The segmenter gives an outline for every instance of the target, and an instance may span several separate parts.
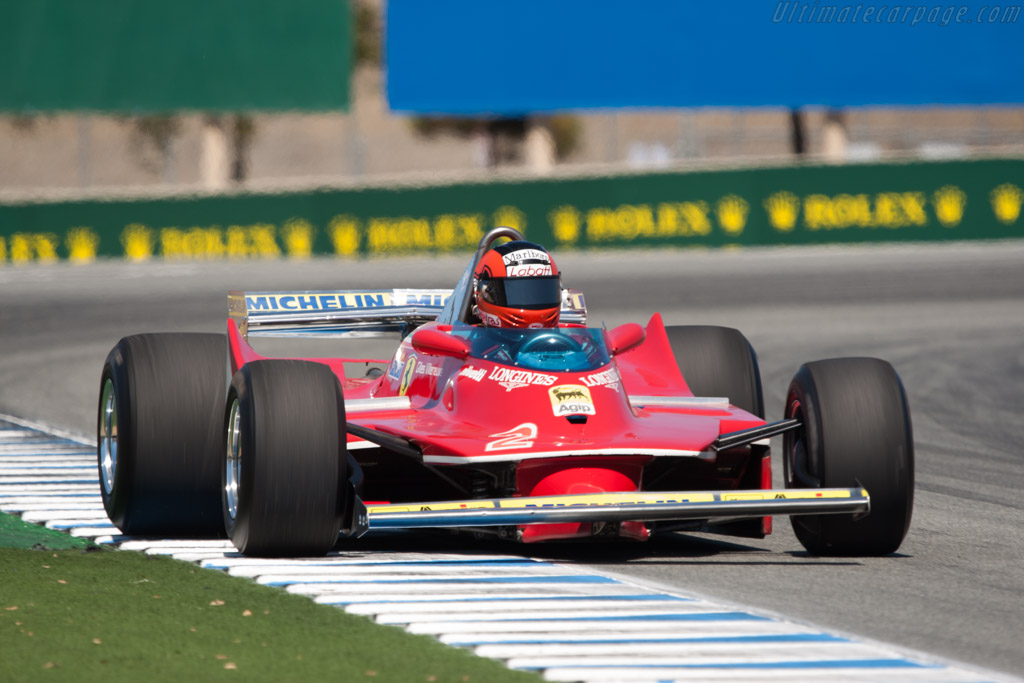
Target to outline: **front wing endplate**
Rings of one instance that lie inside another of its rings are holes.
[[[822,514],[867,514],[871,508],[867,490],[860,488],[671,492],[639,492],[611,493],[394,504],[373,504],[367,506],[369,530],[409,528],[468,527],[580,522],[651,521],[739,518],[779,515]]]

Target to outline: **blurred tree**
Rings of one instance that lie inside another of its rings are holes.
[[[566,114],[558,114],[546,117],[547,125],[554,139],[557,158],[562,162],[582,146],[582,127],[579,117]]]
[[[234,115],[230,127],[232,156],[231,167],[231,179],[237,183],[243,182],[248,177],[249,151],[256,132],[256,126],[255,119],[250,115],[239,113]]]
[[[126,117],[132,127],[131,144],[137,155],[141,166],[152,173],[158,173],[164,181],[170,181],[173,170],[172,144],[181,131],[181,121],[179,116],[172,114],[155,114],[130,117]]]
[[[543,126],[550,134],[553,141],[555,159],[563,161],[579,148],[581,143],[581,126],[578,117],[565,114],[551,115],[535,115],[511,118],[439,117],[412,117],[411,123],[415,132],[424,137],[434,137],[440,135],[452,135],[465,138],[479,136],[485,141],[487,148],[486,161],[490,168],[519,163],[523,159],[522,146],[530,126]]]
[[[132,127],[131,145],[137,155],[141,166],[152,173],[158,173],[165,182],[174,182],[174,163],[173,146],[175,139],[181,135],[183,127],[182,114],[156,114],[126,117]],[[204,117],[204,125],[213,125],[223,130],[226,136],[230,153],[228,164],[230,179],[237,183],[244,182],[248,176],[249,166],[249,151],[256,132],[256,123],[253,116],[242,113],[229,114],[211,114]]]
[[[8,119],[12,127],[20,133],[25,133],[33,130],[37,121],[38,114],[14,114]]]
[[[804,155],[807,151],[805,128],[805,120],[804,113],[798,108],[793,108],[790,112],[790,125],[792,150],[795,155]]]
[[[354,0],[352,5],[354,14],[355,36],[355,66],[368,65],[381,65],[382,26],[379,13],[379,3],[371,0]]]

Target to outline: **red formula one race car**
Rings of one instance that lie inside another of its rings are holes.
[[[110,519],[126,534],[228,537],[245,554],[272,556],[320,555],[369,529],[454,527],[525,542],[588,537],[645,540],[655,533],[690,530],[759,538],[771,532],[771,515],[791,515],[799,541],[814,554],[874,555],[898,549],[910,522],[913,494],[913,447],[909,413],[901,382],[888,362],[865,358],[832,359],[805,364],[789,386],[783,421],[766,423],[756,354],[742,334],[726,327],[664,326],[660,316],[608,330],[587,327],[583,295],[561,287],[553,262],[532,246],[511,228],[496,228],[486,236],[453,291],[397,289],[385,291],[231,292],[227,334],[149,334],[123,338],[112,350],[103,369],[98,418],[98,458],[103,501]],[[267,359],[257,354],[247,340],[263,335],[343,338],[397,333],[403,338],[394,356],[366,376],[348,377],[344,366],[363,359]],[[785,488],[772,489],[768,437],[784,434]],[[553,293],[559,302],[552,311],[530,303]],[[506,276],[491,280],[491,260]],[[522,316],[499,319],[501,306]]]

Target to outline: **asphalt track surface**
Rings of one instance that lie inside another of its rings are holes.
[[[680,534],[645,544],[513,546],[507,550],[586,567],[647,584],[709,596],[1019,677],[1024,669],[1024,438],[1024,242],[999,243],[700,252],[676,251],[555,255],[567,285],[585,290],[592,324],[640,321],[658,310],[669,324],[719,324],[741,328],[758,351],[769,418],[780,416],[786,386],[802,361],[863,354],[889,359],[901,375],[911,403],[917,452],[916,505],[910,532],[898,554],[880,559],[823,559],[806,556],[784,519],[776,519],[776,532],[763,542]],[[429,259],[244,263],[59,265],[0,268],[0,411],[91,436],[100,370],[107,351],[124,335],[152,331],[222,331],[226,312],[225,290],[409,287],[450,287],[464,266],[465,256]],[[472,541],[420,536],[420,541],[387,541],[391,550],[472,547]],[[374,350],[362,342],[337,353],[358,355]],[[297,354],[325,351],[322,344],[294,349]]]

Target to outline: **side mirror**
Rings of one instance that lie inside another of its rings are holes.
[[[643,327],[636,323],[626,323],[615,328],[608,332],[609,351],[613,356],[629,350],[639,345],[645,340],[645,331]]]
[[[426,355],[449,357],[463,359],[468,356],[470,348],[466,341],[462,339],[432,328],[418,329],[413,333],[411,341],[412,346],[415,351]]]

